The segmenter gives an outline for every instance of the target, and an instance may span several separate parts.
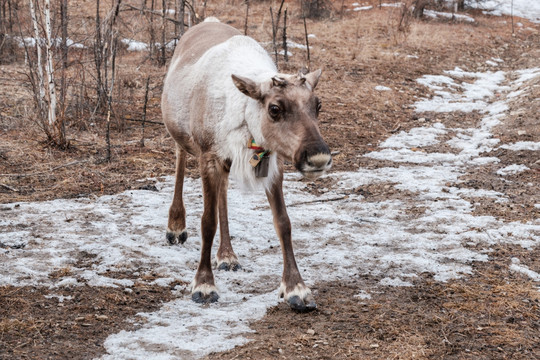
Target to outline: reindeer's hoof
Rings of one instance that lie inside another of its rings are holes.
[[[219,298],[219,296],[216,291],[212,291],[208,294],[205,294],[201,291],[197,291],[192,294],[192,300],[197,303],[204,304],[217,302]]]
[[[296,296],[291,296],[287,301],[290,307],[295,311],[303,313],[306,312],[310,312],[316,309],[317,307],[316,303],[315,302],[311,296],[307,298],[303,301],[299,296],[295,295]]]
[[[228,271],[233,271],[235,272],[243,268],[242,267],[239,263],[233,263],[223,262],[219,264],[217,269],[219,270]]]
[[[237,256],[233,253],[228,253],[230,254],[222,255],[216,254],[215,260],[217,267],[218,270],[227,271],[237,271],[241,269],[242,269],[242,267],[239,263]]]
[[[297,284],[292,291],[286,291],[287,288],[285,283],[282,281],[279,291],[279,296],[285,299],[285,300],[294,311],[301,312],[309,312],[315,310],[317,306],[311,293],[311,290],[302,283]]]
[[[178,232],[169,231],[169,229],[166,234],[166,238],[169,244],[172,245],[180,244],[184,244],[187,239],[187,231],[185,230]]]

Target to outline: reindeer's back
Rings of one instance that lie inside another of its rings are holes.
[[[228,25],[218,22],[204,22],[189,29],[181,38],[177,46],[171,62],[171,68],[175,70],[195,63],[204,55],[204,53],[214,46],[224,42],[230,38],[237,35],[242,35],[238,30]]]

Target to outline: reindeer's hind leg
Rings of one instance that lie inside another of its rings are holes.
[[[232,248],[228,223],[227,201],[228,179],[228,172],[220,184],[218,205],[219,213],[220,241],[219,248],[216,257],[217,266],[218,270],[222,270],[229,271],[229,270],[236,271],[242,268],[240,264],[239,265],[238,259]]]
[[[168,226],[166,236],[168,243],[172,245],[180,243],[183,244],[187,238],[185,215],[185,209],[183,201],[183,186],[187,152],[178,145],[176,147],[176,178],[173,201],[169,210]]]

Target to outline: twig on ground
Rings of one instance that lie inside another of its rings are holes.
[[[1,177],[28,177],[33,176],[44,175],[59,169],[71,166],[88,162],[90,160],[77,160],[69,163],[57,166],[47,171],[38,172],[27,174],[0,174]]]
[[[19,190],[17,190],[17,189],[10,186],[6,184],[0,183],[0,187],[2,187],[8,190],[15,192],[19,192]]]
[[[336,201],[344,200],[344,199],[348,198],[348,194],[343,196],[332,198],[320,199],[308,201],[299,202],[288,204],[287,207],[291,207],[309,204],[316,203],[322,203]],[[258,210],[264,209],[270,207],[267,205],[261,205],[263,206],[258,206],[253,209]]]

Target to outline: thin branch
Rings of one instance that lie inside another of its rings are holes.
[[[288,62],[288,58],[287,41],[287,9],[285,9],[284,14],[283,36],[283,44],[284,58],[285,62]]]
[[[122,9],[122,11],[126,11],[130,10],[137,11],[145,12],[163,18],[163,19],[174,23],[174,24],[188,26],[182,21],[177,20],[166,16],[165,17],[163,13],[159,11],[142,8],[139,8],[135,6],[129,4],[123,3],[122,6],[129,9]],[[188,6],[187,2],[186,1],[186,6]]]
[[[2,187],[13,192],[19,192],[19,190],[10,186],[9,186],[6,184],[0,183],[0,187]]]
[[[246,35],[247,37],[248,25],[249,10],[250,6],[250,0],[247,0],[245,1],[246,7],[245,21],[244,28],[244,35]]]
[[[307,52],[307,65],[308,73],[310,70],[310,65],[311,67],[310,60],[310,50],[308,36],[306,21],[306,17],[304,15],[303,20],[304,28],[305,32],[305,36]]]
[[[142,131],[141,143],[142,144],[140,145],[144,147],[145,129],[147,110],[148,99],[149,87],[150,76],[147,76],[146,82],[145,93],[143,109]]]
[[[291,207],[310,204],[317,203],[323,203],[337,201],[343,200],[348,198],[348,195],[332,198],[320,199],[308,201],[299,202],[288,204],[287,207]],[[254,208],[254,210],[258,210],[265,209],[269,207],[268,205],[262,205]]]

